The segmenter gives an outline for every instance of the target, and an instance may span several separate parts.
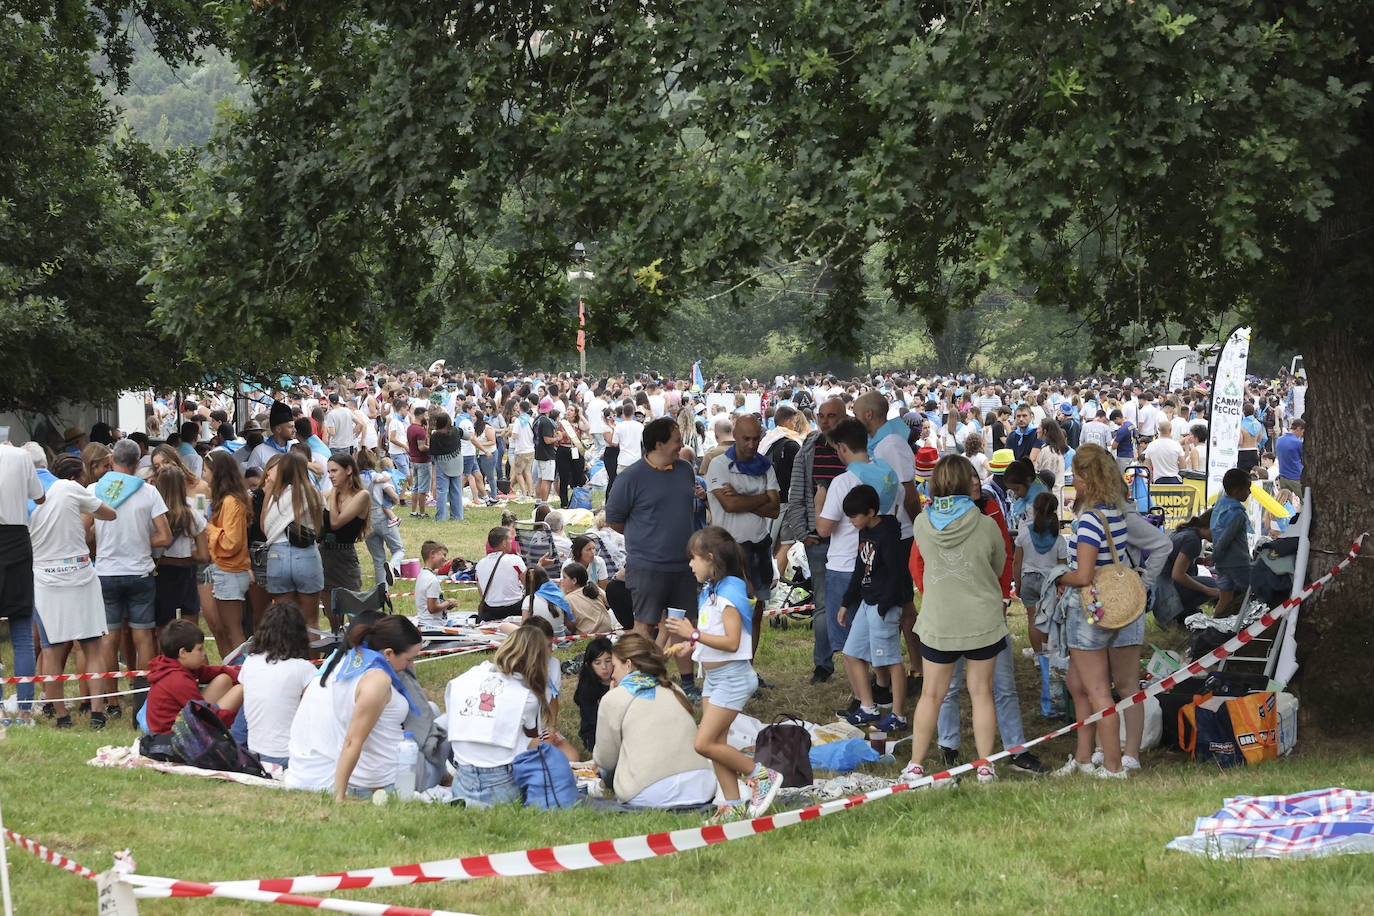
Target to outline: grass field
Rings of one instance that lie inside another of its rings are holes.
[[[1305,861],[1212,862],[1164,850],[1169,839],[1191,831],[1194,817],[1212,813],[1227,795],[1287,793],[1335,785],[1366,789],[1374,785],[1374,757],[1366,746],[1300,736],[1294,756],[1263,767],[1225,771],[1190,763],[1170,751],[1146,752],[1143,771],[1124,783],[1022,777],[1005,771],[997,784],[904,794],[829,817],[718,847],[636,863],[536,877],[344,892],[337,896],[476,913],[785,912],[1017,912],[1194,913],[1216,910],[1266,914],[1374,911],[1374,867],[1358,855]],[[131,743],[134,733],[126,721],[94,734],[79,717],[74,730],[12,729],[0,746],[0,799],[6,825],[98,871],[109,867],[113,851],[131,848],[141,873],[195,880],[257,879],[393,865],[698,826],[701,820],[664,814],[608,815],[582,810],[550,812],[510,808],[487,812],[409,805],[334,804],[323,796],[261,790],[145,771],[98,769],[84,765],[99,745]],[[827,722],[848,694],[838,680],[812,688],[809,631],[767,629],[757,665],[774,687],[745,710],[763,720],[784,711]],[[95,885],[8,847],[18,914],[92,913],[95,908]],[[403,535],[412,556],[424,538],[444,540],[454,554],[476,559],[499,510],[475,509],[462,524],[404,520]],[[268,904],[203,900],[141,900],[140,911],[149,914],[266,912]],[[1017,656],[1027,736],[1052,730],[1039,715],[1030,663]],[[425,663],[417,669],[430,697],[438,698],[446,681],[475,661],[471,657]],[[1062,739],[1040,753],[1045,762],[1061,762],[1070,745]],[[560,730],[576,736],[576,710],[562,713]],[[1018,649],[1025,644],[1024,617],[1012,616]],[[895,765],[870,770],[895,776]]]

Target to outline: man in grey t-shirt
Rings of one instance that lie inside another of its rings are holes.
[[[689,463],[678,458],[682,445],[681,434],[674,419],[666,417],[649,422],[644,428],[641,460],[620,471],[605,508],[608,526],[626,536],[626,579],[633,605],[636,632],[650,638],[670,608],[682,609],[695,622],[697,615],[697,584],[688,563],[687,544],[692,532],[695,495],[695,476]],[[685,692],[697,699],[689,655],[677,658]],[[664,640],[670,640],[665,630],[659,633]]]

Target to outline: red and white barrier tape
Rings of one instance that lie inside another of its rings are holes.
[[[287,904],[364,916],[469,916],[454,911],[393,905],[333,898],[324,898],[290,893],[266,891],[251,888],[219,886],[182,880],[134,875],[129,875],[124,879],[135,886],[134,896],[141,898],[182,898],[219,897],[269,903]]]
[[[50,849],[7,828],[3,831],[5,838],[26,851],[34,855],[44,862],[87,879],[93,880],[96,876],[95,872]]]
[[[1348,554],[1335,568],[1306,587],[1302,594],[1261,617],[1218,649],[1140,692],[1057,731],[1003,752],[907,783],[799,809],[721,825],[542,848],[398,866],[255,881],[214,882],[207,886],[283,894],[392,886],[500,876],[524,876],[588,868],[652,858],[740,839],[831,815],[956,776],[1113,715],[1162,692],[1186,677],[1196,675],[1240,649],[1329,581],[1358,556],[1367,532],[1357,538]],[[146,879],[130,875],[130,884]]]
[[[60,682],[134,678],[147,676],[148,672],[144,670],[132,670],[115,672],[47,675],[0,678],[0,683],[9,684],[38,683],[56,683]]]

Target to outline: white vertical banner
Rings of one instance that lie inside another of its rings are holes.
[[[1169,392],[1176,392],[1184,387],[1187,360],[1185,356],[1176,360],[1171,369],[1169,374],[1167,383]]]
[[[1223,492],[1221,482],[1226,471],[1237,466],[1250,337],[1250,327],[1237,327],[1230,335],[1222,347],[1216,366],[1211,394],[1207,459],[1207,477],[1206,498],[1209,503]]]

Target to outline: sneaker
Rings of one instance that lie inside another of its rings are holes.
[[[909,730],[909,721],[892,711],[877,724],[876,729],[879,731],[890,734]]]
[[[775,687],[773,683],[766,681],[762,676],[758,676],[758,689],[771,689]]]
[[[951,768],[959,764],[959,757],[960,759],[959,749],[940,746],[939,749],[941,753],[943,762],[947,768]]]
[[[117,704],[107,704],[104,715],[104,719],[114,720],[122,718],[122,710],[121,705]],[[98,713],[92,712],[91,714],[93,719]]]
[[[1128,755],[1123,755],[1122,760],[1123,770],[1138,770],[1142,769],[1140,761],[1136,758]]]
[[[847,707],[835,710],[835,713],[838,718],[844,719],[858,711],[860,707],[860,701],[856,698],[852,698]]]
[[[716,811],[707,821],[707,826],[719,826],[746,819],[749,817],[747,803],[742,802],[738,804],[719,806]]]
[[[698,685],[694,684],[692,685],[681,685],[681,689],[685,697],[694,704],[698,704],[702,702],[702,692]]]
[[[809,683],[814,685],[828,682],[832,675],[834,673],[820,666],[816,666],[813,670]]]
[[[92,730],[100,730],[106,727],[107,721],[107,716],[105,712],[92,712],[90,715],[89,725]],[[118,709],[117,706],[112,709]]]
[[[907,764],[901,771],[898,778],[900,782],[912,783],[925,777],[924,766],[913,762]]]
[[[1107,779],[1124,780],[1128,778],[1127,770],[1123,767],[1123,769],[1117,772],[1112,772],[1106,769],[1105,766],[1099,766],[1092,771],[1092,775],[1100,779]]]
[[[1021,650],[1022,656],[1026,658],[1034,658],[1036,654],[1032,648],[1026,647]]]
[[[875,704],[880,707],[885,708],[891,707],[893,703],[893,699],[890,687],[879,685],[875,681],[872,685],[872,692]]]
[[[754,818],[762,816],[772,804],[781,787],[783,777],[777,771],[759,766],[756,770],[753,791],[749,804],[749,816]]]
[[[863,727],[877,723],[882,718],[875,708],[873,712],[868,712],[861,706],[852,713],[842,718],[850,724],[859,727]]]
[[[1049,769],[1034,755],[1028,752],[1024,752],[1010,758],[1009,765],[1013,771],[1035,775],[1045,774]]]
[[[56,716],[54,703],[46,702],[40,706],[40,713],[43,718],[53,718]]]
[[[54,727],[58,729],[69,729],[73,727],[72,719],[70,715],[55,718]]]
[[[980,784],[993,782],[997,780],[997,776],[994,767],[988,763],[977,768],[977,780]]]
[[[389,519],[387,523],[388,527],[394,527],[399,525],[401,521],[400,517],[398,516]]]
[[[1089,761],[1095,766],[1099,766],[1103,764],[1104,760],[1104,753],[1101,749],[1097,749],[1093,753]]]
[[[1070,754],[1065,764],[1059,768],[1053,771],[1051,775],[1060,777],[1067,776],[1085,774],[1093,774],[1096,768],[1090,763],[1080,763]]]

